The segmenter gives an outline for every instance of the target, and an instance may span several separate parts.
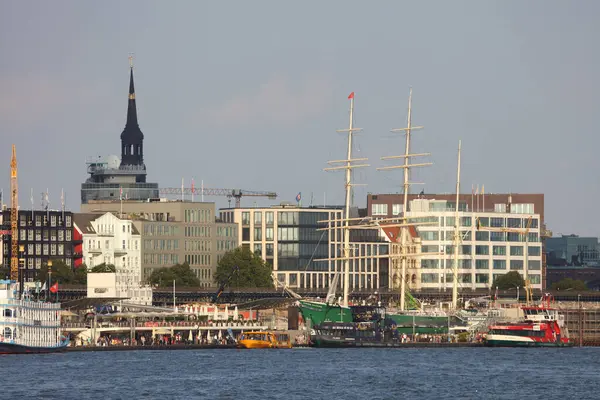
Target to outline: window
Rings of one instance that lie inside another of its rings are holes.
[[[401,214],[402,213],[403,205],[404,204],[392,204],[392,214],[393,216],[397,216]]]
[[[124,240],[122,240],[122,249],[125,250],[126,248],[126,241]]]
[[[463,227],[468,227],[472,226],[472,218],[470,217],[461,217],[460,219],[462,228]]]
[[[386,204],[372,204],[372,215],[377,216],[387,216],[388,214],[388,205]]]
[[[65,234],[64,229],[63,231],[62,229],[58,231],[58,241],[64,241],[64,232]]]
[[[493,246],[493,255],[506,255],[506,246]]]
[[[498,270],[506,270],[506,260],[493,260],[493,269]]]
[[[459,254],[470,255],[471,255],[472,250],[470,245],[462,245],[461,248],[461,253]]]
[[[539,260],[528,260],[528,270],[540,270],[541,268],[541,264]]]
[[[257,241],[262,241],[262,228],[258,227],[259,228],[255,227],[254,230],[254,240]]]
[[[508,218],[507,221],[507,226],[510,228],[521,228],[522,226],[522,220],[519,218]]]
[[[505,218],[496,218],[494,217],[490,219],[490,223],[491,227],[504,227],[505,220],[503,219]],[[492,233],[496,233],[498,232],[494,232]]]
[[[536,246],[529,246],[528,249],[528,255],[531,256],[540,256],[541,252],[540,247]]]
[[[517,203],[515,204],[511,204],[511,206],[510,213],[517,214],[533,214],[534,212],[534,204],[530,203]]]
[[[513,270],[522,270],[523,268],[523,260],[511,260],[510,263],[510,269]]]
[[[265,213],[265,222],[267,226],[272,225],[273,225],[274,219],[274,212],[272,211],[268,211],[266,212]]]
[[[56,225],[56,215],[51,215],[50,220],[52,228],[53,227],[57,226]]]
[[[426,268],[435,269],[439,268],[439,261],[441,260],[435,259],[422,259],[421,262],[421,268]]]
[[[421,283],[438,283],[439,281],[439,274],[435,273],[423,273],[425,274],[421,274]]]
[[[265,247],[265,252],[266,256],[273,256],[274,251],[273,248],[274,248],[272,243],[267,243]]]
[[[126,232],[126,228],[124,224],[122,227],[122,232],[125,233]]]
[[[489,233],[491,232],[483,231],[476,231],[476,241],[489,241]]]
[[[278,228],[278,241],[296,241],[298,240],[298,236],[299,230],[298,228],[287,227],[285,228]]]
[[[490,232],[490,240],[493,241],[502,242],[506,241],[506,234],[503,232]]]
[[[249,225],[250,223],[250,212],[242,212],[242,225]]]
[[[503,203],[501,204],[495,204],[494,207],[494,211],[498,213],[506,213],[507,207],[507,205]]]
[[[476,283],[482,283],[486,284],[489,283],[489,275],[487,274],[476,274]]]
[[[249,227],[246,227],[242,228],[242,241],[250,241],[250,229]]]
[[[476,269],[488,269],[489,267],[489,260],[485,259],[477,259],[476,262]]]
[[[260,211],[254,211],[254,225],[257,226],[261,226],[262,224],[262,212]]]
[[[477,245],[476,248],[476,255],[489,255],[489,246],[485,245]]]
[[[523,246],[510,246],[510,255],[513,256],[522,256],[524,255]]]
[[[437,231],[431,232],[426,231],[423,231],[419,232],[419,236],[420,236],[422,240],[427,241],[435,241],[439,240],[439,234]]]
[[[254,253],[259,256],[262,256],[262,244],[258,243],[259,244],[254,244]]]

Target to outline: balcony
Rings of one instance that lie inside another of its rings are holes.
[[[114,255],[116,256],[120,256],[127,255],[128,251],[125,249],[120,248],[118,249],[114,249]]]

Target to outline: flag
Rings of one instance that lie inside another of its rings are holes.
[[[479,195],[479,186],[478,184],[475,192],[475,195]]]
[[[58,282],[54,284],[49,288],[51,289],[49,289],[51,293],[57,293],[58,291]]]
[[[474,183],[473,185],[472,183],[472,195],[476,194],[475,193]]]
[[[301,201],[301,193],[299,192],[296,197],[296,201],[299,202]]]
[[[348,97],[348,99],[353,99],[354,98],[354,94],[356,93],[352,92]]]
[[[191,188],[192,193],[195,193],[194,179],[192,177]]]
[[[484,185],[482,185],[481,190],[481,194],[484,195]]]
[[[120,189],[120,194],[119,199],[122,200],[123,200],[123,191],[121,186]]]

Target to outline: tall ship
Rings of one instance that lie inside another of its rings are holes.
[[[5,280],[0,280],[0,354],[37,353],[48,353],[64,351],[69,342],[61,334],[61,312],[60,303],[53,303],[35,300],[26,295],[20,297],[18,287],[15,281]]]
[[[404,216],[372,220],[361,218],[349,218],[352,185],[351,174],[354,169],[368,166],[368,164],[358,164],[368,159],[364,158],[352,158],[352,134],[361,128],[354,128],[354,91],[349,96],[350,102],[350,115],[349,128],[337,131],[348,133],[347,159],[328,162],[333,166],[325,169],[326,171],[345,170],[345,185],[346,191],[344,220],[320,222],[327,223],[332,230],[331,224],[343,228],[343,256],[334,260],[343,261],[344,293],[343,300],[340,305],[335,296],[338,274],[336,274],[325,302],[299,300],[299,309],[306,323],[312,326],[341,323],[345,324],[360,323],[364,325],[365,321],[356,320],[357,311],[361,306],[353,306],[349,304],[349,261],[352,257],[350,254],[349,231],[355,228],[381,230],[390,238],[390,257],[394,274],[400,278],[393,280],[399,284],[394,288],[400,291],[400,306],[398,311],[389,310],[385,318],[387,326],[393,324],[400,333],[438,333],[447,332],[449,321],[445,313],[424,311],[417,300],[412,297],[404,279],[407,274],[407,261],[421,255],[408,252],[410,247],[408,235],[416,235],[415,227],[422,223],[411,220]],[[430,163],[408,164],[411,158],[430,154],[410,154],[410,130],[422,128],[411,126],[412,92],[411,88],[408,110],[408,123],[406,128],[391,130],[395,132],[402,132],[406,134],[406,142],[405,155],[382,157],[382,160],[404,158],[404,165],[377,168],[383,170],[400,168],[404,169],[404,182],[403,186],[405,195],[403,210],[407,210],[407,192],[410,184],[408,170],[412,167],[431,165]],[[407,310],[407,305],[412,310]]]
[[[485,338],[485,345],[492,347],[568,347],[574,345],[569,337],[569,333],[564,322],[564,316],[559,315],[559,311],[551,306],[552,300],[551,296],[546,296],[539,305],[527,305],[522,307],[523,316],[522,321],[516,322],[498,323],[490,326],[487,334]]]

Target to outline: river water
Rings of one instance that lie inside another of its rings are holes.
[[[212,350],[83,352],[43,355],[0,355],[0,372],[2,376],[1,399],[187,399],[369,399],[600,399],[600,348],[524,349],[489,348],[377,349],[306,349],[271,350]]]

